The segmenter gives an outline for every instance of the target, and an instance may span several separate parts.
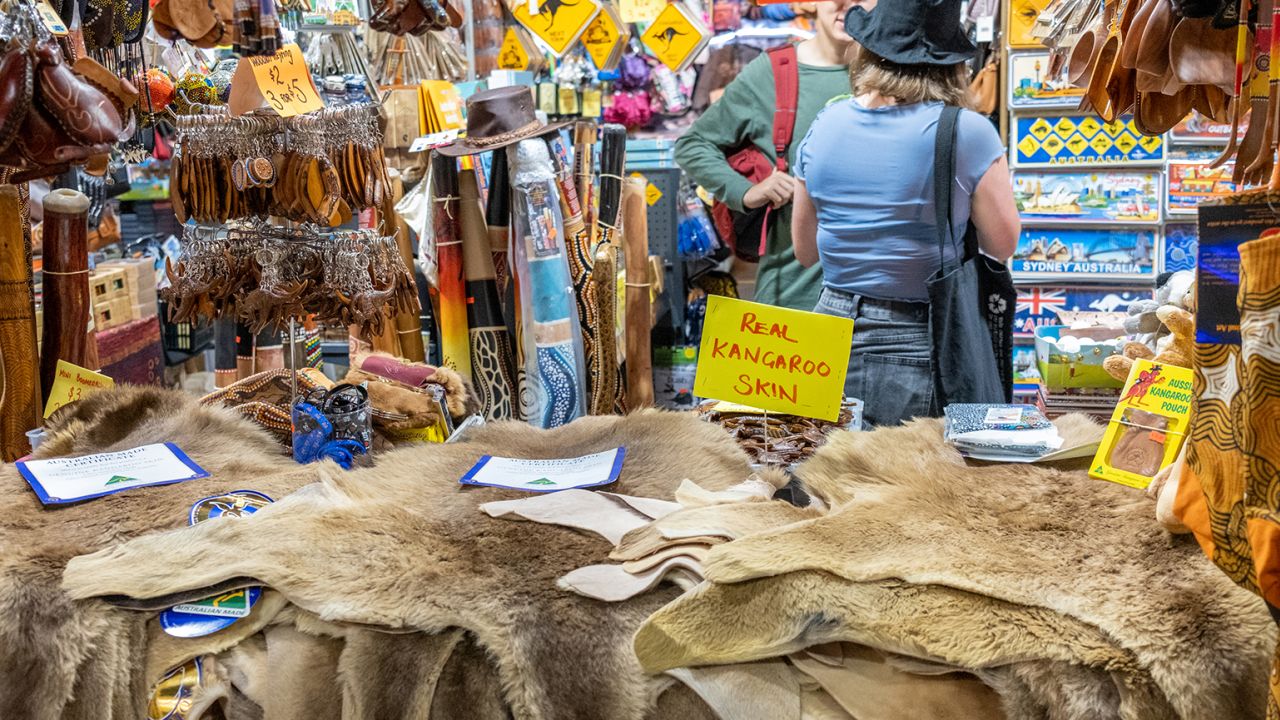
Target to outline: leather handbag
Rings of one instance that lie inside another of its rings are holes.
[[[945,106],[938,122],[934,166],[934,195],[941,267],[927,281],[936,401],[938,410],[952,403],[1007,403],[1012,401],[1013,324],[1016,307],[1016,294],[1011,273],[1005,265],[979,252],[976,230],[970,220],[960,247],[956,243],[951,218],[953,180],[955,176],[956,129],[960,108]],[[956,248],[955,258],[948,260],[947,246]]]

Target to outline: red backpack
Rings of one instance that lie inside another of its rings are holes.
[[[786,155],[794,131],[799,85],[797,57],[795,46],[789,43],[768,51],[776,89],[776,106],[773,123],[773,140],[777,161],[771,164],[765,154],[751,143],[727,157],[729,165],[753,184],[763,181],[776,169],[783,172],[788,170]],[[720,236],[733,250],[738,257],[749,262],[757,262],[765,252],[768,230],[778,218],[770,205],[741,212],[734,211],[720,201],[714,201],[712,209],[712,220]]]

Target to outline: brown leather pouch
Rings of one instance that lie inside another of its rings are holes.
[[[34,90],[32,64],[29,55],[21,48],[10,48],[0,59],[0,153],[8,148],[17,135],[29,108]]]
[[[115,143],[123,131],[123,121],[120,113],[107,95],[75,74],[63,59],[61,51],[53,41],[46,41],[37,45],[35,54],[38,66],[38,102],[57,125],[79,144],[90,145]]]
[[[115,75],[95,60],[89,57],[83,57],[78,59],[73,67],[75,73],[110,97],[122,117],[126,115],[128,111],[138,101],[139,93],[132,83]]]

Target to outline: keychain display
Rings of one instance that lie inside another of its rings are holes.
[[[190,218],[201,224],[219,224],[235,218],[275,216],[333,227],[350,221],[354,211],[381,205],[389,184],[375,107],[368,105],[347,105],[291,118],[251,116],[233,118],[226,112],[178,117],[178,146],[171,165],[170,188],[175,211],[180,221]]]
[[[374,335],[381,333],[386,309],[417,314],[419,308],[413,277],[405,265],[394,237],[383,237],[371,230],[328,233],[306,226],[288,229],[251,221],[224,228],[185,227],[182,253],[176,267],[167,259],[165,269],[171,286],[162,291],[163,298],[170,304],[173,322],[191,321],[200,316],[212,318],[234,315],[257,331],[272,325],[283,327],[289,319],[311,315],[319,322],[357,326]]]
[[[293,406],[293,455],[295,460],[303,464],[325,459],[332,460],[345,469],[351,469],[356,456],[367,454],[372,446],[372,412],[368,394],[364,387],[343,383],[330,389],[316,388]]]

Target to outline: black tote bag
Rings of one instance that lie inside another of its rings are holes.
[[[935,207],[939,238],[940,268],[927,281],[936,401],[939,410],[952,403],[1007,403],[1012,401],[1012,333],[1017,294],[1008,267],[979,252],[976,230],[970,220],[965,233],[962,252],[957,252],[955,260],[947,261],[946,246],[956,244],[951,221],[952,185],[955,174],[956,131],[959,108],[948,106],[943,108],[938,124],[934,168]]]

